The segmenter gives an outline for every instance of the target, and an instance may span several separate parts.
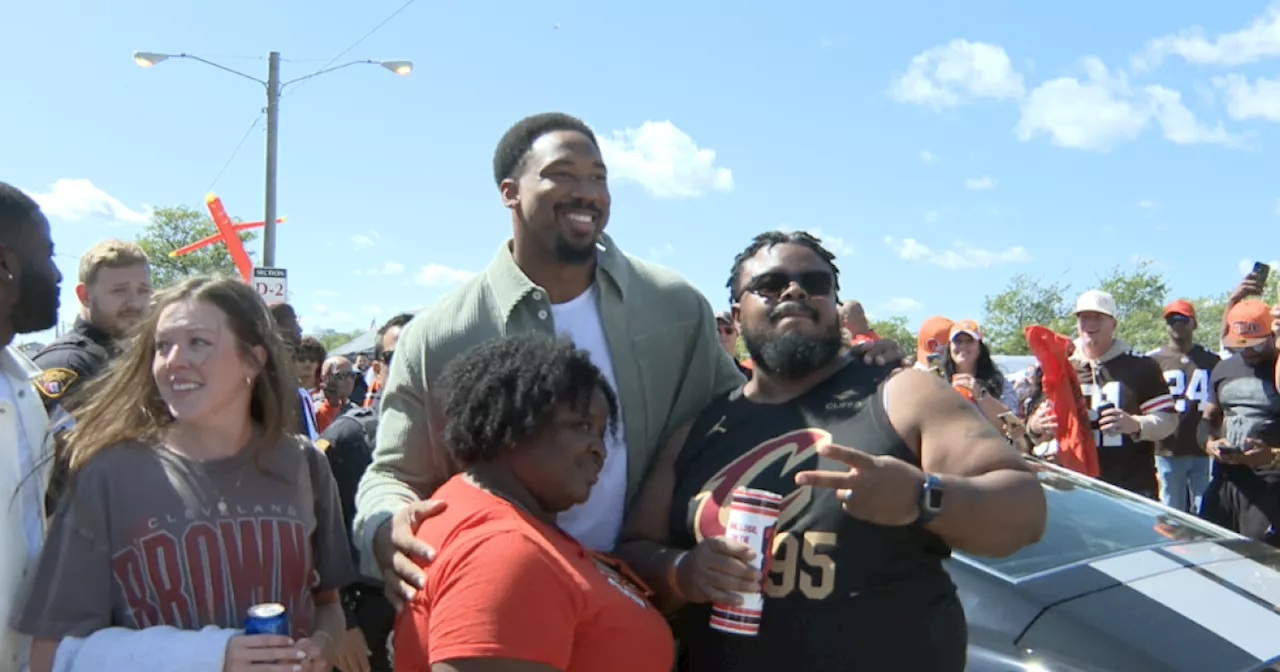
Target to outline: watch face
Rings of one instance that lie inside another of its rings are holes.
[[[940,509],[942,507],[943,499],[943,491],[939,488],[929,488],[927,496],[927,508],[934,510]]]

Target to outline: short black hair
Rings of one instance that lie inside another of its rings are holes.
[[[547,112],[526,117],[519,121],[504,133],[495,150],[493,164],[495,183],[499,185],[505,180],[514,176],[534,143],[545,134],[561,131],[576,131],[588,137],[599,150],[598,141],[592,130],[580,119],[560,112]]]
[[[607,402],[610,432],[615,427],[618,413],[618,400],[601,372],[592,362],[587,351],[576,348],[572,342],[537,333],[528,333],[489,341],[470,349],[446,366],[440,382],[444,390],[445,442],[453,458],[463,467],[492,460],[510,446],[533,437],[551,418],[556,406],[566,403],[585,411],[595,390],[601,390]]]
[[[736,256],[728,281],[726,285],[730,292],[730,304],[737,302],[741,296],[740,277],[744,263],[764,248],[780,244],[795,244],[807,247],[828,264],[832,271],[835,292],[839,293],[839,270],[834,261],[835,255],[822,245],[820,239],[804,231],[784,231],[776,230],[763,233],[756,236],[748,247]]]
[[[383,344],[384,337],[387,332],[393,328],[402,327],[410,322],[414,316],[412,313],[400,313],[387,320],[384,324],[380,326],[376,333],[373,351],[373,360],[380,361],[383,359],[385,351]]]
[[[0,240],[10,240],[21,232],[24,227],[36,220],[36,216],[40,214],[40,208],[36,201],[17,187],[4,182],[0,182]]]

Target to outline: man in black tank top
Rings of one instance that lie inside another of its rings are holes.
[[[917,371],[892,372],[844,357],[837,313],[838,269],[818,240],[802,232],[761,234],[736,261],[729,285],[735,312],[757,373],[745,386],[716,401],[671,436],[637,500],[617,550],[654,590],[658,604],[675,615],[682,670],[959,672],[964,669],[967,640],[963,610],[942,563],[953,546],[984,555],[1004,556],[1040,538],[1046,508],[1041,488],[1018,453],[975,407],[933,374]],[[766,490],[782,497],[781,511],[762,576],[751,567],[752,550],[724,536],[732,492],[740,486]],[[757,591],[762,585],[765,598],[757,636],[731,634],[709,627],[711,602],[733,604],[736,591]]]

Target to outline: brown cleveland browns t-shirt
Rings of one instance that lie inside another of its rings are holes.
[[[310,635],[314,621],[313,593],[343,586],[355,577],[336,488],[324,456],[298,437],[288,436],[256,459],[250,449],[228,458],[201,462],[159,446],[136,443],[110,447],[86,463],[55,513],[29,598],[15,627],[22,633],[44,638],[81,637],[112,625],[138,629],[162,625],[192,630],[208,626],[240,628],[250,605],[275,601],[287,607],[294,637]]]

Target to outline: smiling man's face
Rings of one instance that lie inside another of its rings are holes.
[[[599,149],[589,137],[577,131],[555,131],[543,135],[534,142],[515,176],[505,181],[502,187],[507,206],[518,209],[520,226],[525,229],[516,235],[536,242],[538,246],[562,263],[580,264],[593,261],[597,242],[608,221],[611,199],[607,182],[607,172]]]

